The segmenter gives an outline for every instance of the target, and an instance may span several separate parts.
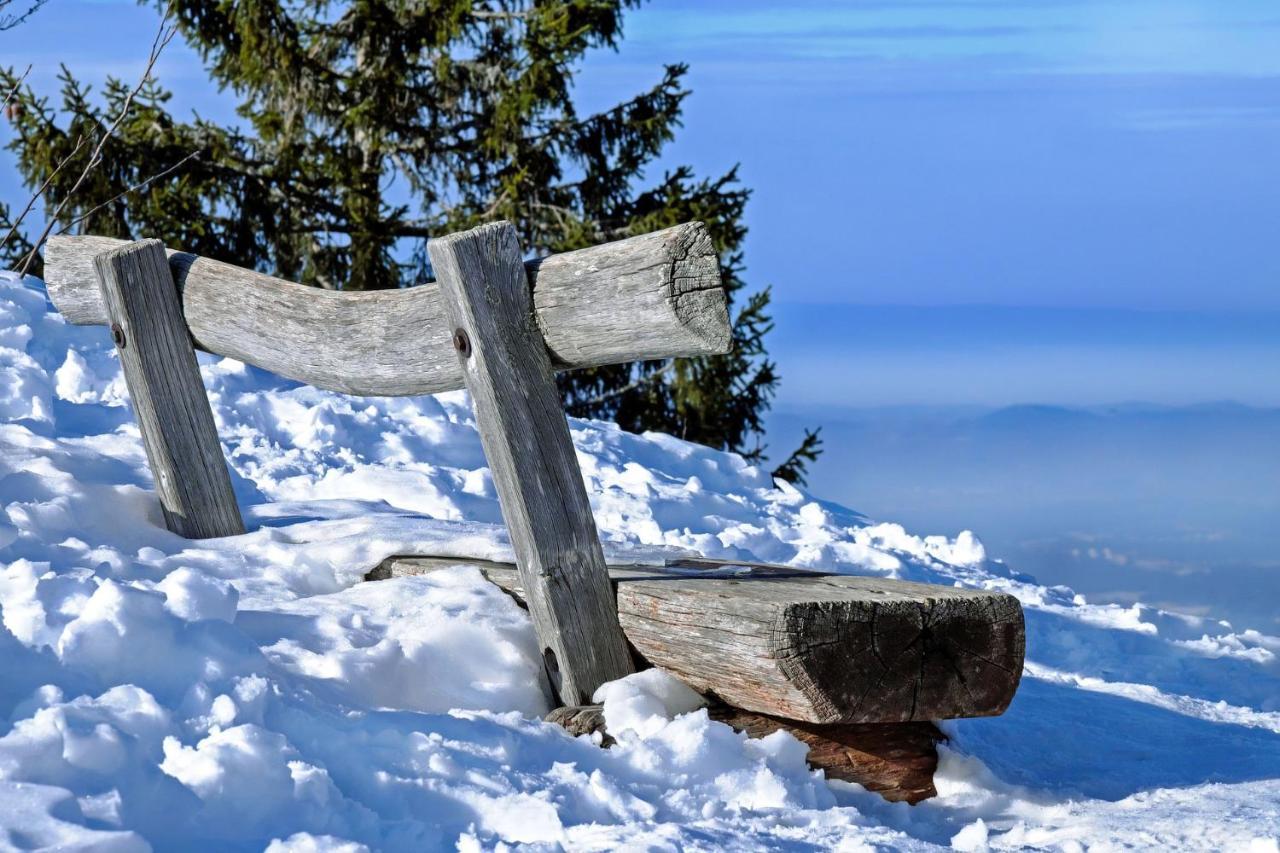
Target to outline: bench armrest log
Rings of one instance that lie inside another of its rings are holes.
[[[450,342],[452,335],[436,283],[399,290],[366,292],[329,291],[304,286],[221,262],[169,249],[170,270],[182,294],[183,314],[197,347],[213,354],[231,357],[294,380],[343,393],[379,396],[415,396],[463,388],[463,375]],[[556,369],[565,370],[640,360],[725,353],[732,341],[716,251],[702,223],[688,223],[652,233],[525,263],[537,321]],[[108,323],[93,271],[93,256],[126,245],[126,241],[94,236],[52,236],[45,249],[45,276],[50,299],[69,323],[84,325]]]
[[[1022,609],[1015,597],[996,592],[855,576],[822,574],[786,567],[715,563],[706,560],[677,562],[666,567],[612,566],[609,570],[616,592],[619,620],[629,643],[648,663],[669,670],[692,688],[740,709],[810,723],[887,723],[998,715],[1008,707],[1021,677],[1025,643]],[[487,579],[520,598],[523,589],[513,565],[476,560],[428,557],[390,557],[368,575],[372,579],[418,574],[458,565],[476,565]]]

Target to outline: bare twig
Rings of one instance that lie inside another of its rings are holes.
[[[621,387],[583,401],[574,401],[574,406],[594,406],[622,396],[634,390],[654,383],[675,368],[677,362],[673,360],[657,370],[642,376]]]
[[[6,95],[2,104],[0,104],[0,111],[6,110],[10,102],[17,93],[32,69],[32,65],[29,64],[20,77],[16,81],[11,89]]]
[[[100,204],[77,217],[58,231],[59,235],[66,234],[69,230],[87,219],[97,212],[130,194],[146,188],[155,181],[168,176],[199,155],[200,151],[193,151],[177,162],[163,170],[126,189],[112,198]]]
[[[54,179],[64,166],[72,160],[85,144],[85,137],[78,137],[74,148],[70,154],[59,162],[34,194],[30,198],[22,212],[11,225],[10,229],[3,239],[0,239],[0,250],[4,247],[16,232],[37,201],[42,197]]]
[[[155,37],[145,69],[138,83],[125,98],[120,113],[109,127],[101,134],[88,162],[75,182],[54,211],[41,234],[23,260],[19,272],[25,274],[60,217],[64,209],[93,170],[102,161],[102,151],[106,143],[126,118],[136,97],[150,80],[155,65],[164,49],[176,35],[177,27],[169,25],[169,16],[167,11]]]
[[[473,17],[480,20],[530,20],[534,15],[534,10],[516,11],[497,11],[474,8],[468,13]]]
[[[16,15],[8,15],[0,16],[0,31],[11,29],[22,23],[48,1],[46,0],[35,0],[29,8],[23,13]],[[9,0],[0,0],[0,8],[8,4]]]

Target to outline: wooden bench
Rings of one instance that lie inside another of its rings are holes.
[[[928,796],[938,733],[929,720],[1002,714],[1020,679],[1024,649],[1023,615],[1016,599],[1000,593],[804,571],[786,567],[693,560],[658,566],[606,566],[554,379],[554,371],[644,360],[723,353],[732,345],[717,255],[704,226],[695,223],[526,263],[513,227],[499,222],[431,241],[428,250],[439,282],[399,291],[352,293],[316,290],[144,241],[134,243],[89,236],[51,238],[45,252],[49,297],[69,322],[111,327],[168,528],[188,538],[236,535],[244,529],[195,359],[195,348],[230,357],[318,387],[359,395],[419,395],[466,387],[472,396],[479,432],[515,552],[515,565],[469,561],[527,605],[542,648],[550,684],[564,707],[555,717],[578,728],[600,716],[587,706],[597,687],[645,665],[662,666],[714,701],[713,714],[752,734],[787,727],[811,745],[811,762],[900,800]],[[398,555],[369,571],[370,579],[424,573],[465,560]]]

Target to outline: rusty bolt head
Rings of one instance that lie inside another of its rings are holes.
[[[453,344],[456,350],[461,354],[463,358],[468,358],[471,353],[471,346],[469,338],[465,330],[460,328],[454,331],[453,340]]]
[[[126,338],[122,327],[117,323],[111,324],[111,333],[112,339],[118,349],[123,350],[126,346]]]

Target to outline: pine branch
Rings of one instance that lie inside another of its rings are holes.
[[[9,244],[0,245],[0,268],[7,268],[5,265],[7,260],[11,259],[15,261],[25,255],[29,245],[25,240],[20,232],[12,232],[16,237],[10,249]],[[9,224],[9,212],[6,205],[0,202],[0,228]]]
[[[86,142],[83,136],[77,138],[76,144],[71,152],[58,163],[38,189],[29,199],[21,214],[11,224],[10,229],[0,243],[0,250],[5,246],[18,230],[24,220],[39,199],[43,197],[48,188],[61,170],[77,155]]]
[[[625,385],[583,401],[575,401],[574,406],[590,407],[598,406],[619,398],[641,388],[652,385],[675,368],[677,363],[674,359],[657,370],[639,377]]]
[[[529,10],[517,11],[513,10],[507,11],[497,11],[478,8],[473,8],[468,13],[470,16],[479,20],[497,20],[506,21],[513,20],[526,21],[530,19],[534,16],[534,10]]]
[[[149,177],[135,184],[108,200],[82,214],[58,231],[59,235],[66,234],[69,230],[108,206],[137,191],[144,189],[155,181],[168,176],[185,164],[199,155],[200,151],[193,151],[180,160],[164,170]],[[79,149],[79,142],[75,151],[72,152],[72,157]],[[53,179],[52,174],[46,184]]]
[[[805,485],[807,481],[807,473],[809,464],[815,462],[822,453],[821,427],[815,430],[805,429],[805,434],[800,446],[795,449],[786,460],[776,467],[772,473],[772,477],[797,485]]]

